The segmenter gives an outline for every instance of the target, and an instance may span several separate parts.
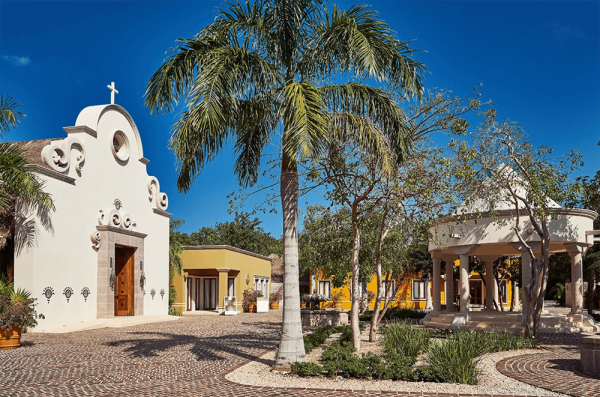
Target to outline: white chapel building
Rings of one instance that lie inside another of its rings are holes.
[[[47,222],[44,215],[23,216],[16,229],[14,240],[8,248],[14,251],[12,264],[4,260],[4,266],[14,277],[15,287],[28,289],[37,300],[36,312],[42,315],[33,331],[48,332],[76,323],[99,319],[109,319],[115,316],[168,315],[169,261],[169,219],[167,194],[161,192],[158,179],[146,173],[149,160],[145,158],[140,134],[130,114],[119,105],[111,104],[87,107],[80,112],[74,126],[64,128],[67,137],[14,143],[25,153],[38,175],[45,183],[45,191],[51,194],[56,208]],[[30,231],[34,222],[38,230],[33,244],[28,246],[20,240]]]

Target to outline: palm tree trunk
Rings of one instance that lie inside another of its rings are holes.
[[[303,339],[300,309],[298,250],[297,216],[299,183],[297,171],[288,166],[289,162],[284,155],[281,179],[281,196],[283,217],[284,245],[284,302],[281,338],[274,370],[291,370],[291,363],[305,361],[306,356]]]

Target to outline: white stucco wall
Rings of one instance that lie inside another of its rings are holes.
[[[101,105],[84,109],[77,118],[76,126],[86,126],[95,131],[96,137],[80,128],[71,128],[67,136],[77,138],[83,146],[85,157],[79,174],[75,168],[76,158],[82,154],[75,144],[70,147],[70,161],[68,169],[60,173],[74,179],[73,183],[45,175],[39,174],[46,183],[46,191],[51,193],[57,210],[51,216],[53,231],[44,230],[38,219],[39,232],[33,248],[25,248],[19,253],[15,252],[15,285],[29,289],[38,300],[37,312],[44,314],[45,319],[39,320],[38,331],[48,330],[60,326],[96,318],[96,311],[98,291],[98,254],[89,235],[96,230],[100,209],[107,215],[115,208],[114,203],[117,198],[122,203],[121,214],[128,213],[136,224],[135,231],[147,234],[144,243],[144,268],[146,279],[144,302],[144,315],[168,314],[168,244],[169,222],[168,214],[163,211],[155,212],[156,199],[151,197],[148,186],[149,179],[137,128],[125,110],[116,105]],[[114,134],[116,130],[123,131],[129,142],[129,159],[123,162],[117,161],[111,149]],[[52,287],[55,293],[48,302],[42,291],[47,287]],[[63,292],[69,286],[75,293],[68,302]],[[81,292],[85,286],[92,292],[85,302]],[[153,299],[150,294],[151,289],[155,289],[156,294]],[[163,298],[160,294],[161,289],[166,292]],[[140,266],[137,260],[134,266]]]
[[[442,222],[430,228],[429,251],[472,245],[479,245],[477,255],[491,255],[495,254],[516,255],[521,254],[510,244],[520,242],[514,230],[514,211],[504,210],[498,213],[498,219],[493,219],[485,214],[481,216],[465,216],[466,219],[459,221],[448,221]],[[548,218],[547,226],[550,233],[550,251],[564,251],[565,244],[573,244],[592,245],[592,237],[585,233],[593,229],[593,221],[598,215],[591,210],[577,209],[554,208],[552,212],[553,216]],[[540,241],[527,215],[522,214],[520,218],[521,235],[525,241]]]

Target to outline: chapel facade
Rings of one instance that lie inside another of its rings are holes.
[[[27,289],[37,301],[38,324],[33,331],[49,332],[70,324],[121,316],[168,315],[169,265],[169,229],[168,196],[161,191],[158,179],[147,174],[146,166],[150,161],[145,158],[140,134],[130,114],[119,105],[111,104],[87,107],[80,112],[74,126],[64,128],[68,136],[64,138],[19,142],[13,144],[22,150],[45,185],[44,190],[52,195],[56,211],[48,214],[19,214],[13,238],[7,245],[0,259],[5,272],[14,279],[15,288]]]

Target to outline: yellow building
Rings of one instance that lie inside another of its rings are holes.
[[[234,295],[237,299],[237,306],[238,312],[242,312],[243,291],[250,288],[261,291],[267,300],[270,292],[271,260],[267,257],[230,246],[219,245],[217,246],[185,246],[181,255],[183,271],[181,275],[176,272],[173,281],[176,297],[173,307],[180,312],[204,310],[215,311],[223,311],[224,297]]]
[[[413,309],[425,309],[426,305],[425,286],[426,281],[418,275],[409,275],[402,282],[391,307]],[[312,283],[312,290],[327,296],[332,296],[341,293],[342,309],[351,309],[350,279],[349,277],[341,288],[332,288],[332,279],[325,276],[323,272],[317,271]],[[469,283],[471,299],[471,307],[476,308],[485,305],[486,288],[479,274],[472,271],[469,278]],[[496,303],[499,299],[505,308],[510,308],[512,297],[512,286],[508,279],[501,280]],[[363,283],[360,287],[361,294],[365,289],[376,294],[377,290],[377,281],[374,274],[368,283]],[[446,282],[444,274],[440,279],[441,301],[442,306],[446,304]],[[459,278],[454,276],[454,302],[458,305]],[[397,281],[392,279],[389,283],[390,295],[395,290]],[[433,297],[433,280],[429,280],[430,297]],[[374,298],[369,304],[369,309],[374,309]],[[324,303],[326,307],[332,306],[332,303]],[[455,267],[460,266],[456,260]]]

